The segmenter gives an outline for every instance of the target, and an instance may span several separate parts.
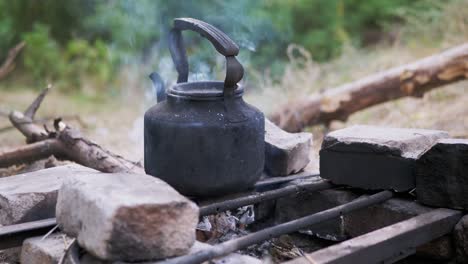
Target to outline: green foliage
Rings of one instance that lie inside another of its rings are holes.
[[[280,76],[283,67],[287,61],[286,48],[291,43],[301,45],[311,52],[314,60],[325,61],[340,55],[343,45],[367,46],[390,38],[398,25],[408,22],[408,18],[425,14],[430,17],[436,17],[433,6],[442,6],[438,0],[393,0],[389,1],[375,0],[266,0],[259,1],[245,0],[230,1],[218,0],[190,0],[178,1],[156,0],[120,0],[108,1],[86,0],[0,0],[0,60],[4,57],[7,50],[23,39],[28,43],[22,59],[25,72],[37,82],[47,80],[59,82],[69,89],[78,89],[84,79],[90,79],[100,87],[110,82],[112,73],[125,63],[148,63],[151,54],[157,54],[158,58],[168,56],[167,43],[168,32],[175,17],[194,17],[208,22],[220,28],[235,40],[241,48],[240,56],[247,69],[267,70],[274,76]],[[194,33],[184,33],[191,71],[207,73],[213,75],[222,67],[222,61],[208,42]]]
[[[103,87],[110,79],[113,68],[107,47],[102,41],[98,40],[92,45],[87,40],[79,39],[73,39],[69,41],[64,49],[60,47],[56,41],[50,37],[50,32],[48,27],[40,24],[36,24],[31,32],[23,33],[23,40],[27,43],[23,56],[23,62],[26,72],[30,72],[36,83],[51,82],[57,82],[60,89],[69,91],[75,89],[79,89],[83,78],[90,76],[96,81],[97,87]]]
[[[379,0],[338,0],[318,1],[304,0],[284,1],[278,0],[281,5],[286,6],[291,9],[290,14],[294,30],[293,41],[304,46],[311,51],[314,58],[320,61],[326,60],[334,57],[340,54],[343,44],[349,42],[358,46],[373,44],[383,40],[393,29],[387,25],[393,25],[403,20],[402,11],[415,12],[421,13],[434,4],[432,0],[412,0],[414,1],[400,0],[385,1]]]
[[[105,87],[106,83],[110,81],[111,75],[113,70],[111,58],[106,45],[102,41],[98,40],[95,41],[94,45],[90,44],[87,40],[79,39],[69,41],[63,54],[63,58],[67,64],[64,73],[63,79],[68,80],[75,87],[80,87],[82,80],[87,77],[93,78],[96,89]]]
[[[48,26],[37,24],[34,27],[33,31],[29,32],[23,34],[23,39],[26,43],[27,47],[25,49],[23,56],[23,61],[26,71],[31,73],[32,76],[36,82],[45,80],[52,81],[59,79],[61,76],[64,64],[59,50],[59,46],[55,40],[50,38]]]

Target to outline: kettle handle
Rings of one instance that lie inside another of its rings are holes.
[[[174,21],[174,28],[170,31],[169,38],[169,49],[177,71],[179,75],[176,83],[187,82],[189,67],[181,31],[186,30],[191,30],[196,32],[210,41],[218,52],[226,57],[226,77],[224,83],[224,93],[226,94],[235,90],[236,84],[242,79],[244,71],[243,67],[235,57],[239,52],[239,48],[235,42],[224,33],[215,27],[205,22],[191,18],[176,18]]]

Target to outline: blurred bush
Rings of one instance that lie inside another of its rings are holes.
[[[26,48],[23,55],[23,61],[25,73],[30,73],[33,79],[34,83],[49,82],[53,82],[60,90],[65,91],[80,90],[82,80],[91,78],[95,84],[97,89],[104,87],[110,79],[113,68],[106,44],[98,39],[92,45],[88,40],[80,39],[73,39],[69,40],[65,47],[61,47],[50,35],[50,31],[48,26],[40,24],[35,24],[32,31],[24,33],[22,37],[27,44]],[[35,87],[41,88],[40,85]]]
[[[47,26],[40,24],[35,24],[33,30],[30,32],[23,33],[23,39],[27,45],[23,55],[23,61],[26,72],[30,72],[34,80],[47,80],[54,81],[61,77],[63,68],[65,65],[62,59],[58,43],[49,35],[49,29]]]
[[[399,25],[406,23],[408,14],[435,15],[442,4],[435,0],[394,0],[390,1],[372,0],[267,0],[260,1],[242,0],[233,1],[213,0],[188,0],[184,1],[144,0],[135,1],[129,0],[102,1],[94,0],[14,0],[0,0],[0,60],[6,56],[7,50],[22,39],[28,44],[22,57],[23,74],[30,75],[34,82],[55,81],[64,91],[79,90],[83,79],[91,79],[98,90],[110,83],[116,70],[124,64],[135,63],[157,64],[149,60],[155,52],[159,58],[167,56],[166,39],[173,17],[192,17],[202,19],[219,27],[234,39],[241,47],[241,59],[248,68],[266,72],[274,76],[280,76],[288,59],[286,53],[287,46],[292,43],[305,47],[316,61],[327,61],[340,55],[344,46],[349,45],[359,47],[392,40],[397,37]],[[206,41],[188,32],[184,37],[187,44],[191,68],[199,72],[208,66],[208,71],[215,71],[213,64],[219,68],[220,61]]]

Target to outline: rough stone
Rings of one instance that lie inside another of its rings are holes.
[[[351,201],[359,196],[349,191],[337,189],[330,189],[317,192],[305,192],[278,199],[276,203],[275,214],[275,220],[276,224],[286,222],[331,208]],[[310,226],[304,232],[316,235],[320,237],[335,241],[341,241],[349,238],[344,229],[343,220],[339,218]]]
[[[224,257],[213,260],[205,263],[216,264],[259,264],[263,263],[260,260],[253,257],[236,253],[232,253]],[[105,262],[96,258],[89,254],[85,254],[80,260],[80,264],[110,264],[111,262]],[[201,250],[208,249],[212,247],[212,246],[208,244],[195,241],[195,242],[187,254],[192,254]],[[150,263],[156,264],[160,263],[161,264],[165,263],[165,260]],[[130,263],[120,262],[113,262],[111,264],[128,264]],[[144,264],[149,262],[144,262]],[[137,262],[133,264],[138,264]]]
[[[0,264],[14,264],[19,263],[20,259],[21,247],[15,247],[13,248],[6,249],[4,250],[0,250]]]
[[[43,236],[40,236],[27,239],[23,242],[21,253],[21,264],[35,264],[39,263],[44,264],[57,264],[65,252],[67,247],[72,240],[73,239],[62,233],[54,233],[43,239]]]
[[[390,128],[359,125],[331,132],[325,137],[320,152],[320,165],[321,177],[328,179],[337,184],[344,184],[363,189],[392,189],[398,191],[407,191],[415,187],[415,178],[413,170],[416,161],[423,153],[434,145],[438,139],[449,137],[447,133],[443,131],[418,129]]]
[[[117,173],[111,174],[97,173],[93,175],[83,175],[67,178],[59,191],[57,205],[57,221],[62,230],[71,236],[76,237],[79,245],[98,258],[105,260],[139,261],[165,258],[180,255],[187,253],[195,240],[195,230],[198,220],[198,207],[163,181],[151,176],[125,173]]]
[[[344,227],[347,234],[352,237],[356,237],[376,230],[405,220],[418,215],[432,211],[434,208],[427,207],[410,200],[395,198],[382,203],[363,209],[352,212],[344,216]],[[442,260],[447,260],[453,258],[453,244],[451,243],[451,239],[444,236],[428,243],[418,248],[416,254],[428,258]]]
[[[299,172],[306,167],[309,162],[310,148],[312,140],[312,133],[289,133],[281,129],[268,120],[265,120],[265,170],[272,176],[284,176]]]
[[[457,224],[454,229],[453,235],[456,253],[456,259],[458,263],[465,263],[468,258],[468,215],[464,215]]]
[[[415,170],[416,180],[416,192],[418,201],[431,206],[452,208],[457,209],[468,209],[468,139],[441,139],[417,161]]]
[[[309,227],[305,230],[300,231],[304,234],[313,234],[321,238],[334,241],[341,241],[356,237],[393,224],[406,220],[410,218],[433,210],[433,208],[425,206],[410,200],[399,198],[394,198],[385,202],[346,214],[342,217]],[[277,200],[275,211],[275,220],[277,224],[295,219],[347,203],[361,196],[349,190],[343,189],[331,189],[317,192],[302,193],[291,196],[281,198]],[[441,259],[446,260],[452,258],[454,254],[453,245],[450,238],[444,236],[429,243],[417,249],[417,255],[433,259]]]
[[[73,175],[81,175],[96,171],[79,165],[66,165],[57,167],[1,178],[0,179],[0,225],[8,225],[20,223],[54,217],[55,215],[55,208],[58,190],[62,183],[63,179]]]
[[[209,263],[216,264],[259,264],[263,262],[258,259],[247,255],[237,254],[239,253],[233,253],[224,257],[218,258],[210,261]],[[198,252],[198,251],[211,248],[212,246],[208,244],[199,242],[196,242],[192,248],[190,250],[190,254],[192,254]]]
[[[390,225],[430,211],[433,209],[419,204],[416,202],[398,198],[394,198],[385,202],[359,210],[350,213],[344,216],[345,227],[348,234],[353,237],[359,236]],[[372,222],[368,220],[372,218]]]

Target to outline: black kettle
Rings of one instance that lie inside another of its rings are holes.
[[[237,83],[242,79],[244,70],[235,57],[239,52],[239,47],[224,33],[208,23],[190,18],[176,18],[169,37],[170,52],[178,73],[177,84],[167,90],[165,96],[158,95],[158,100],[165,99],[149,109],[144,115],[144,161],[146,173],[164,180],[184,195],[199,197],[214,196],[243,191],[252,187],[261,175],[264,167],[264,114],[243,100],[243,88]],[[181,31],[190,30],[197,32],[211,42],[217,51],[226,57],[226,77],[224,81],[188,82],[188,63]],[[152,78],[155,82],[158,78]]]

